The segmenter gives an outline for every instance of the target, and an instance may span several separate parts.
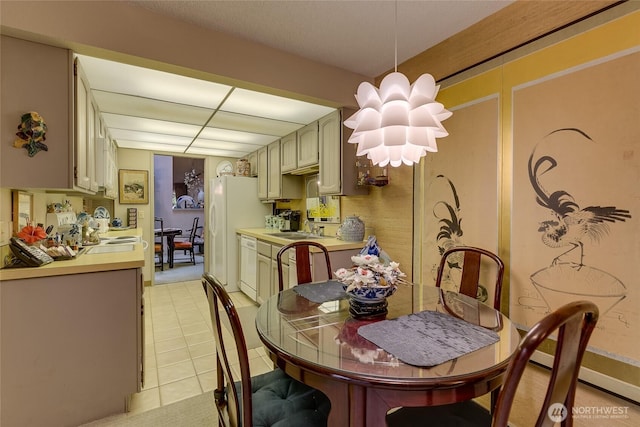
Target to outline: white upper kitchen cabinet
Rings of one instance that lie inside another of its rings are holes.
[[[294,174],[299,175],[311,172],[317,171],[319,158],[318,143],[318,121],[314,122],[304,127],[293,133],[282,138],[280,146],[281,154],[281,174]]]
[[[280,140],[272,143],[267,146],[268,162],[267,170],[268,182],[268,188],[267,195],[269,199],[275,199],[280,197],[281,193],[281,182],[280,177],[281,173],[280,166],[281,159],[280,158]]]
[[[260,159],[260,150],[259,153],[259,173],[258,177],[259,181],[259,197],[264,200],[300,199],[302,196],[302,176],[290,175],[281,173],[281,139],[270,144],[266,148],[266,168],[264,168]],[[265,198],[261,190],[261,185],[264,185],[264,176],[266,176],[266,185],[267,189]]]
[[[314,122],[297,131],[297,169],[318,165],[319,159],[318,122]]]
[[[318,134],[320,151],[319,170],[319,194],[324,195],[361,195],[369,193],[367,186],[357,186],[356,151],[357,145],[348,143],[348,137],[351,133],[351,129],[347,128],[343,125],[343,118],[353,112],[345,110],[337,110],[318,120]]]
[[[255,151],[249,154],[248,154],[246,158],[250,165],[250,176],[254,177],[258,176],[258,151]]]
[[[82,189],[95,192],[98,188],[97,181],[95,175],[95,125],[96,117],[100,117],[96,105],[92,98],[89,83],[77,58],[74,63],[75,114],[75,154],[74,165],[75,185]]]
[[[258,197],[261,199],[268,199],[268,154],[267,147],[261,147],[257,152],[257,162],[258,190]]]
[[[101,136],[96,139],[96,178],[99,188],[104,191],[104,196],[108,198],[115,199],[118,193],[117,182],[117,147],[115,143],[108,133],[106,133],[104,128]]]
[[[282,138],[280,142],[281,160],[280,169],[282,173],[291,172],[297,168],[297,136],[295,132]]]

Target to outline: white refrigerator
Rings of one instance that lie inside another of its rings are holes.
[[[233,292],[239,290],[238,284],[239,258],[239,247],[236,232],[237,228],[263,228],[265,223],[265,215],[272,214],[272,205],[260,201],[257,194],[257,178],[233,176],[222,176],[211,180],[209,188],[210,196],[208,219],[209,236],[211,240],[210,250],[207,258],[208,262],[207,270],[226,287],[228,292]]]

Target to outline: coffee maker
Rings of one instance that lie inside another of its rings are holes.
[[[301,212],[297,210],[287,210],[279,214],[284,220],[284,224],[281,226],[280,231],[298,231],[300,227],[300,220]]]

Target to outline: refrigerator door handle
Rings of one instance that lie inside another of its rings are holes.
[[[215,216],[215,207],[213,202],[212,200],[209,204],[209,213],[208,217],[210,224],[209,230],[211,235],[215,235],[216,233],[216,225],[217,227]]]

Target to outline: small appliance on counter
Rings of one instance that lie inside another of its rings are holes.
[[[280,231],[298,231],[300,227],[300,222],[301,212],[297,210],[293,211],[294,210],[286,210],[278,215],[285,220],[280,222]]]

